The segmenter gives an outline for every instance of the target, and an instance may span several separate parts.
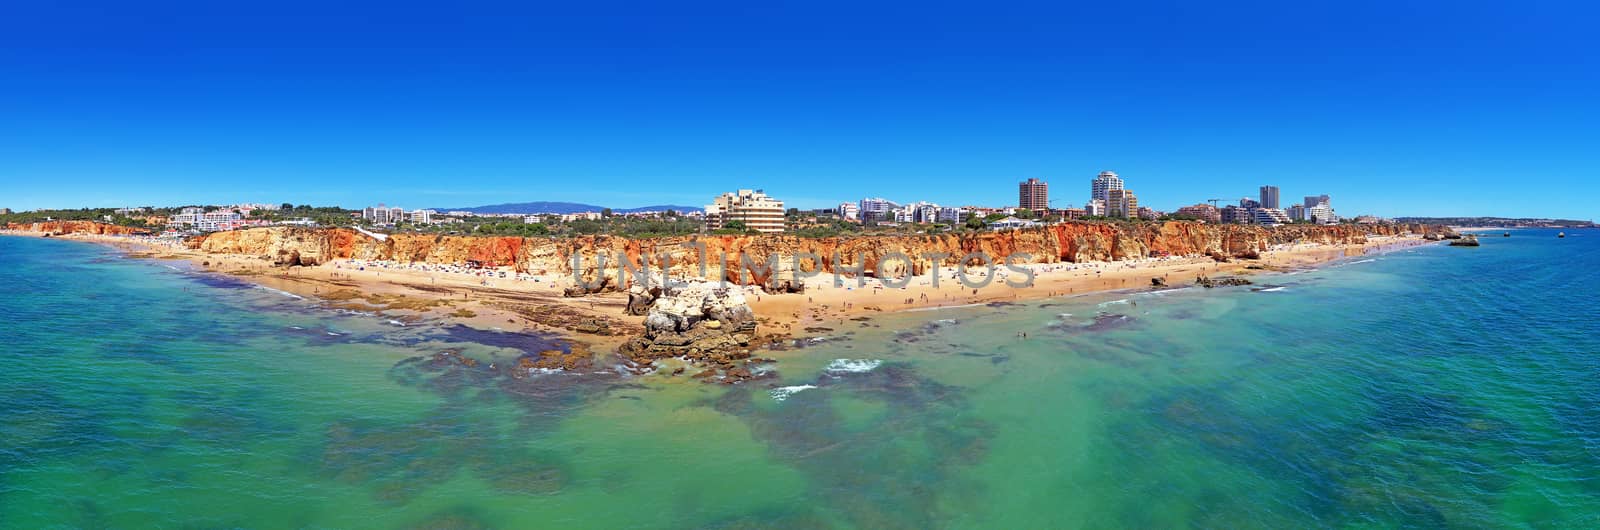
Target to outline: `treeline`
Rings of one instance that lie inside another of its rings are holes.
[[[141,218],[136,219],[125,215],[116,213],[117,208],[85,208],[81,209],[37,210],[0,215],[0,225],[12,223],[31,223],[49,221],[84,221],[107,222],[118,225],[139,228],[155,229],[160,226],[147,226],[145,220]],[[149,214],[139,214],[140,218]]]
[[[301,219],[309,219],[321,226],[352,226],[359,220],[355,215],[360,212],[353,210],[348,210],[335,206],[296,205],[289,203],[283,203],[278,210],[268,210],[262,209],[252,210],[250,218],[277,222]]]

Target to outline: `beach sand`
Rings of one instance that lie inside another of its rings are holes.
[[[330,307],[377,313],[403,321],[431,320],[452,321],[477,328],[557,333],[598,353],[610,353],[630,336],[642,332],[642,317],[625,315],[626,293],[608,293],[576,298],[562,297],[562,290],[573,282],[560,274],[526,275],[519,279],[377,267],[350,260],[340,260],[312,267],[276,267],[260,257],[201,253],[172,242],[117,236],[72,234],[58,237],[114,245],[131,257],[186,260],[200,270],[229,274],[253,283],[322,302]],[[1271,249],[1258,259],[1219,263],[1207,257],[1175,257],[1108,262],[1025,265],[1035,273],[1030,286],[1019,287],[1026,275],[1000,265],[986,286],[974,289],[957,280],[955,267],[940,268],[936,285],[931,273],[905,279],[850,278],[824,274],[806,278],[804,294],[765,294],[755,287],[744,286],[746,297],[765,332],[804,337],[807,328],[838,326],[850,319],[882,313],[1031,300],[1127,289],[1149,289],[1155,277],[1174,287],[1192,285],[1198,277],[1237,276],[1310,267],[1327,261],[1433,243],[1417,237],[1372,237],[1366,244],[1336,245],[1300,244]],[[577,332],[578,325],[599,320],[610,334],[598,335]],[[968,271],[969,279],[982,283],[987,273],[975,266]],[[38,235],[8,231],[7,235]]]

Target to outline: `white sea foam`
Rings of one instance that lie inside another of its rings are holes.
[[[407,325],[406,324],[400,321],[391,319],[386,322],[387,323],[401,327],[405,327]]]
[[[291,329],[298,330],[302,330],[305,328],[298,326],[290,326]]]
[[[1282,291],[1287,288],[1280,286],[1279,287],[1275,287],[1260,289],[1259,292],[1277,292]]]
[[[813,385],[797,385],[793,386],[781,387],[773,389],[769,392],[773,400],[780,402],[784,401],[794,394],[804,390],[818,388]]]
[[[282,295],[290,298],[299,299],[303,299],[303,297],[287,292],[281,290],[275,289],[268,287],[258,285],[254,288],[264,290]]]
[[[341,334],[333,332],[329,331],[331,332],[326,332],[327,335],[332,336],[342,336]]]
[[[1130,300],[1126,299],[1119,299],[1098,304],[1098,307],[1104,307],[1109,305],[1122,304],[1128,304]]]
[[[859,373],[871,371],[881,365],[882,361],[873,359],[835,359],[828,364],[825,370],[831,373]]]
[[[956,305],[948,306],[926,307],[907,309],[902,312],[914,312],[937,311],[951,309],[983,306],[988,304],[986,303],[973,303],[971,304]]]

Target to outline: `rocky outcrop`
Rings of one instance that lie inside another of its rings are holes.
[[[771,292],[792,292],[799,289],[793,273],[885,277],[925,273],[937,266],[982,265],[969,254],[981,253],[999,261],[1009,256],[1016,263],[1117,261],[1152,256],[1210,256],[1218,260],[1253,259],[1274,245],[1291,243],[1360,244],[1372,237],[1411,234],[1443,237],[1455,235],[1447,227],[1432,225],[1292,225],[1273,227],[1172,221],[1157,223],[1080,222],[1009,231],[927,235],[872,235],[826,238],[803,238],[786,235],[693,236],[641,239],[606,236],[586,236],[566,239],[395,234],[383,242],[348,229],[271,227],[240,230],[197,236],[190,245],[209,252],[257,255],[287,265],[320,263],[332,258],[386,259],[395,261],[457,264],[473,261],[483,265],[511,267],[521,272],[570,274],[584,279],[590,286],[572,295],[589,294],[597,289],[626,291],[632,287],[634,275],[617,273],[645,269],[660,277],[664,268],[671,277],[722,280],[741,285],[758,285]]]
[[[650,308],[644,323],[646,337],[652,338],[689,331],[705,321],[712,329],[732,330],[745,323],[753,320],[754,316],[743,295],[735,288],[710,282],[694,282],[683,284],[671,284],[665,287],[661,295]]]
[[[1195,284],[1205,288],[1251,285],[1253,282],[1245,278],[1229,277],[1214,279],[1204,276],[1196,278]]]
[[[758,338],[754,316],[739,289],[711,282],[691,282],[687,283],[672,283],[647,289],[642,286],[630,294],[649,296],[651,291],[658,292],[646,315],[644,333],[629,340],[618,349],[638,371],[650,371],[657,360],[665,358],[681,358],[693,363],[710,367],[699,376],[727,383],[747,380],[754,377],[749,361],[752,350],[767,342],[771,338]]]
[[[47,222],[23,223],[9,223],[4,227],[8,230],[34,232],[56,236],[74,234],[107,235],[137,235],[148,234],[148,230],[118,225],[89,221],[51,221]]]

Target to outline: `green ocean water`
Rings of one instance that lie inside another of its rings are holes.
[[[1113,293],[997,307],[958,308],[833,323],[827,337],[773,354],[779,379],[752,385],[706,385],[683,378],[625,377],[616,371],[522,376],[510,368],[519,355],[548,347],[551,339],[429,324],[403,327],[380,318],[331,312],[290,296],[159,262],[121,259],[103,246],[0,236],[0,528],[1379,528],[1600,528],[1600,303],[1600,235],[1523,230],[1475,248],[1426,247],[1340,261],[1314,270],[1260,276],[1254,288]]]

